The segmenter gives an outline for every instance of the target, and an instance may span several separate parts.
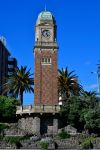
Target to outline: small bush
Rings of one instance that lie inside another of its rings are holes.
[[[24,137],[17,137],[19,136],[13,137],[14,136],[10,137],[5,137],[4,140],[8,143],[12,145],[15,145],[17,149],[21,149],[19,148],[23,146],[22,145],[20,142],[23,138]]]
[[[8,143],[13,144],[15,144],[23,140],[23,141],[31,138],[29,137],[31,136],[8,136],[3,139]]]
[[[45,141],[46,142],[41,141],[40,143],[41,149],[48,149],[49,143]]]
[[[22,137],[16,137],[18,136],[14,137],[12,136],[10,137],[5,137],[4,140],[8,143],[12,144],[16,144],[16,143],[20,142],[20,141]]]
[[[83,141],[81,145],[83,149],[88,149],[93,148],[93,143],[92,142],[96,139],[94,137],[90,137],[88,138],[87,138]]]
[[[21,145],[21,143],[20,142],[31,138],[29,137],[31,136],[27,135],[25,136],[8,136],[4,137],[4,139],[6,142],[11,144],[12,146],[13,144],[17,146]]]
[[[62,139],[70,138],[70,136],[63,128],[61,132],[61,133],[58,134],[58,136]]]
[[[5,129],[9,128],[9,126],[4,124],[0,124],[0,132],[1,132]]]

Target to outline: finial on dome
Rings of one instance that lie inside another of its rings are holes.
[[[46,4],[45,5],[45,11],[47,11]]]

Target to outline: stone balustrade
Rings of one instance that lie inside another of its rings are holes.
[[[59,113],[60,109],[60,106],[59,105],[51,106],[47,106],[43,105],[39,106],[35,106],[33,107],[32,105],[29,105],[25,106],[17,106],[16,115],[19,114],[21,114],[30,113],[28,114],[33,113],[42,113],[40,114],[45,113]]]

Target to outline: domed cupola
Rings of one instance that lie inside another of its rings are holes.
[[[44,42],[55,42],[56,38],[56,28],[57,28],[55,19],[53,15],[50,11],[45,10],[40,13],[39,14],[37,18],[35,29],[35,41],[38,42],[36,41],[40,42],[41,40],[42,44]]]
[[[38,25],[44,22],[49,21],[54,23],[55,21],[54,17],[51,12],[44,10],[46,11],[42,11],[38,16],[38,18],[36,24],[37,25]]]

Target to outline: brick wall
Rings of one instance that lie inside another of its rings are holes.
[[[58,100],[57,83],[57,50],[55,51],[52,50],[54,49],[48,49],[50,50],[46,49],[48,50],[44,50],[38,51],[40,50],[35,51],[35,72],[34,85],[35,101],[35,105],[56,105],[58,104]],[[42,64],[41,62],[42,58],[51,58],[51,64]]]

